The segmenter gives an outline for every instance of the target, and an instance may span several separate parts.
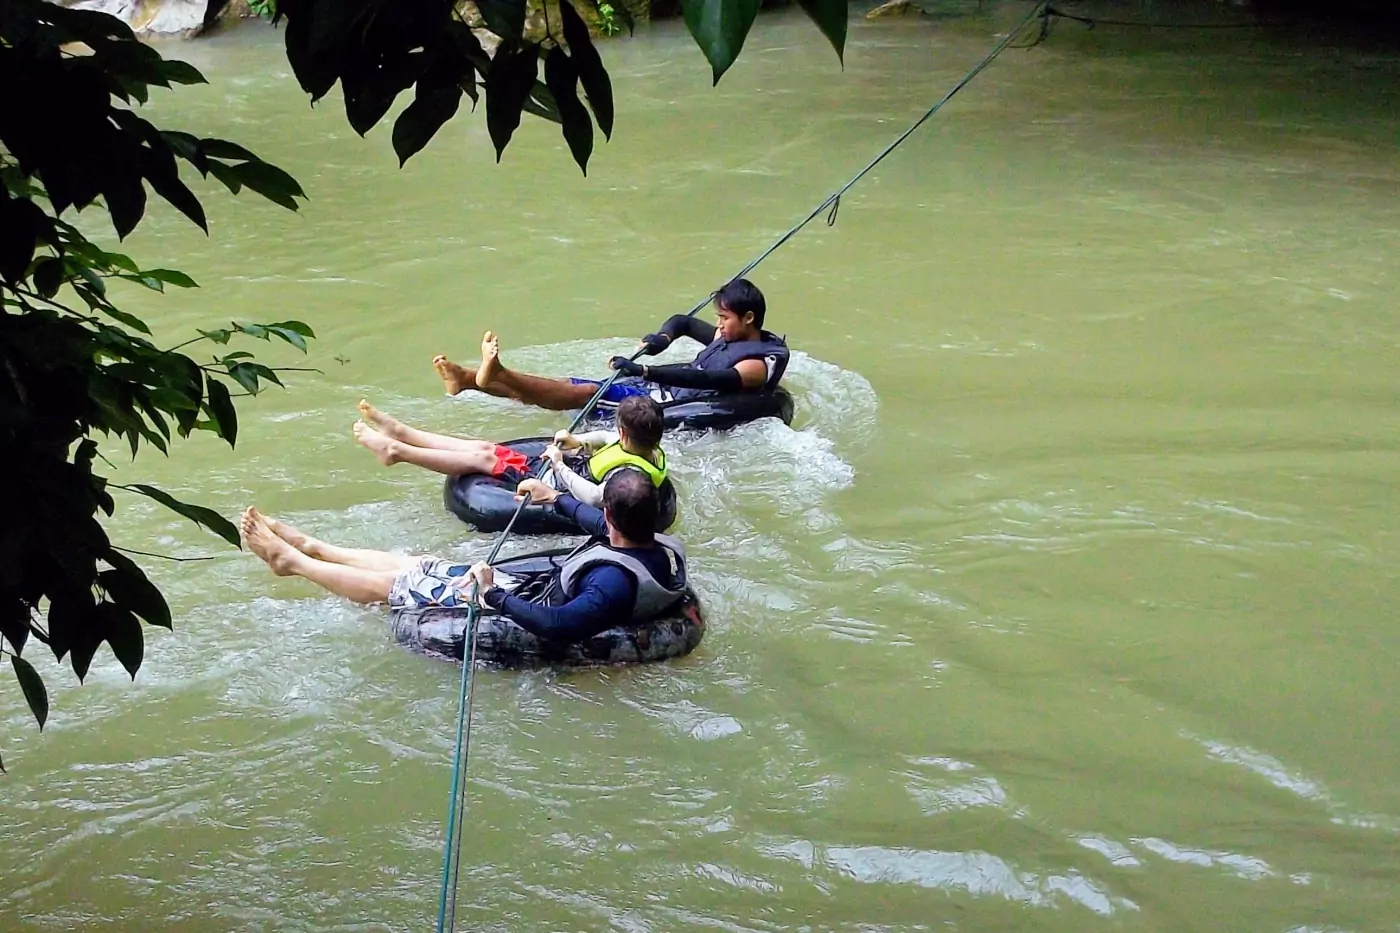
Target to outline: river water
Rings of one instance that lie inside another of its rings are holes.
[[[459,915],[479,930],[1246,930],[1264,933],[1393,930],[1400,915],[1400,736],[1396,731],[1400,433],[1395,257],[1400,246],[1400,60],[1303,33],[1089,31],[1064,22],[1047,45],[1006,54],[845,201],[836,227],[815,226],[758,270],[773,328],[790,336],[798,419],[672,444],[691,556],[711,630],[692,657],[647,669],[483,674],[478,678]],[[244,405],[236,453],[206,436],[118,469],[231,515],[250,502],[336,542],[474,557],[490,546],[442,511],[437,478],[407,466],[383,469],[349,437],[359,397],[429,428],[507,438],[555,429],[562,417],[491,399],[444,397],[428,362],[437,351],[470,360],[484,328],[500,330],[512,366],[591,375],[664,316],[687,309],[846,178],[984,54],[1014,11],[997,16],[854,24],[845,69],[801,17],[765,15],[719,88],[679,23],[665,23],[604,47],[620,101],[616,134],[580,178],[554,127],[528,121],[497,167],[481,115],[462,116],[400,172],[384,126],[359,140],[331,100],[309,111],[270,29],[257,25],[179,48],[212,82],[153,103],[162,124],[237,140],[295,173],[312,199],[299,215],[205,186],[213,236],[162,210],[126,245],[147,264],[183,268],[205,287],[189,294],[125,296],[171,342],[227,320],[303,319],[318,331],[309,355],[254,345],[276,363],[317,368]],[[141,500],[123,502],[113,529],[127,546],[215,560],[151,567],[175,608],[175,632],[148,630],[147,661],[133,687],[105,649],[84,686],[33,651],[54,692],[51,725],[39,735],[12,686],[0,691],[5,761],[0,929],[424,931],[436,909],[458,669],[393,647],[381,612],[322,596]]]

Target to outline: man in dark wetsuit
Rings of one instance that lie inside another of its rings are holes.
[[[614,382],[599,402],[614,406],[629,396],[644,395],[663,401],[673,398],[696,398],[711,394],[767,391],[778,387],[790,355],[784,339],[763,329],[767,304],[759,288],[743,278],[731,281],[713,296],[717,323],[712,326],[687,315],[674,315],[658,331],[643,338],[642,346],[648,355],[660,353],[679,337],[689,337],[706,346],[689,364],[645,365],[614,356],[609,366],[625,374]],[[583,408],[601,383],[597,381],[540,377],[511,370],[501,364],[499,338],[488,330],[482,342],[482,365],[474,371],[438,357],[433,361],[449,395],[474,389],[556,411]]]
[[[655,486],[642,472],[626,467],[609,475],[604,487],[604,509],[599,511],[533,478],[520,483],[520,492],[538,503],[553,503],[556,510],[594,538],[565,561],[555,587],[560,596],[544,603],[524,599],[494,585],[493,569],[484,562],[474,565],[469,573],[480,585],[480,602],[489,609],[500,612],[536,636],[562,643],[581,641],[611,627],[628,622],[647,622],[674,606],[684,596],[686,581],[684,551],[676,540],[654,533],[659,504]]]
[[[683,598],[686,584],[685,555],[679,542],[654,532],[658,507],[657,489],[646,475],[633,468],[614,471],[604,485],[604,509],[599,511],[532,479],[521,484],[520,491],[538,501],[553,501],[556,509],[573,519],[595,539],[564,562],[555,588],[559,596],[546,606],[522,599],[494,586],[491,568],[484,563],[472,567],[442,559],[338,547],[318,540],[251,507],[242,516],[240,531],[243,544],[280,576],[301,576],[336,594],[360,603],[387,603],[393,608],[466,608],[476,580],[483,604],[504,614],[535,635],[564,643],[580,640],[619,624],[648,621],[664,613]]]

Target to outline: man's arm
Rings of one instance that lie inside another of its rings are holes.
[[[615,368],[665,386],[726,392],[736,392],[746,389],[760,389],[768,380],[768,368],[765,361],[750,359],[741,361],[730,368],[715,370],[700,370],[688,364],[654,365],[643,365],[620,358],[614,358],[613,364]]]
[[[705,323],[694,316],[677,314],[669,318],[655,334],[648,334],[642,341],[650,354],[660,353],[679,337],[689,337],[705,346],[714,341],[716,330],[715,326]]]
[[[588,534],[597,537],[607,537],[608,533],[604,514],[600,509],[587,505],[570,495],[562,494],[554,501],[556,512],[571,520]]]
[[[629,574],[614,566],[601,565],[590,568],[583,577],[577,596],[561,606],[553,607],[536,604],[496,587],[486,590],[481,599],[487,607],[505,614],[523,628],[541,638],[567,643],[582,640],[628,620],[636,593],[636,584]]]
[[[572,496],[583,504],[597,508],[601,507],[603,500],[603,489],[601,484],[597,484],[582,476],[562,461],[553,464],[553,473],[563,486],[563,491]]]

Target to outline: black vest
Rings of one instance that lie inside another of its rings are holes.
[[[789,352],[785,340],[767,331],[761,331],[759,340],[732,342],[716,339],[701,351],[689,365],[703,371],[714,371],[732,368],[742,360],[772,358],[771,370],[767,380],[761,389],[748,391],[770,391],[777,387],[789,362]],[[673,397],[678,399],[702,397],[715,394],[714,390],[707,390],[680,388],[673,391]]]

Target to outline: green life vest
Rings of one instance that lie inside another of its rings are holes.
[[[614,442],[600,449],[587,460],[587,466],[590,477],[594,482],[601,483],[608,474],[621,467],[632,467],[642,471],[651,479],[654,485],[659,487],[667,477],[665,454],[660,448],[655,449],[659,464],[654,464],[645,458],[628,452],[622,447],[620,442]]]

